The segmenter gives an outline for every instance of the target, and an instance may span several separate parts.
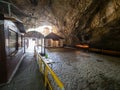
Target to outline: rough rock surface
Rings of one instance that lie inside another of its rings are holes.
[[[94,54],[96,53],[90,53],[74,49],[56,48],[51,48],[47,50],[48,56],[48,57],[54,61],[52,68],[54,71],[58,76],[63,83],[65,87],[65,90],[120,90],[120,63],[119,58],[115,57],[108,56],[104,55]],[[56,88],[55,90],[57,90]]]
[[[86,43],[93,47],[105,49],[116,50],[120,50],[120,5],[120,0],[9,0],[22,10],[24,12],[28,14],[31,14],[31,16],[36,17],[37,17],[37,19],[28,17],[29,18],[23,18],[24,23],[25,21],[26,27],[33,27],[47,24],[49,25],[56,26],[60,34],[64,36],[65,38],[65,44],[69,45],[73,45],[81,43]]]

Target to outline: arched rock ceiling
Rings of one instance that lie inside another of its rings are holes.
[[[35,24],[38,26],[42,24],[47,24],[45,23],[50,24],[57,25],[59,28],[59,30],[62,30],[66,28],[66,30],[69,30],[75,27],[76,26],[77,28],[77,23],[78,23],[81,16],[84,11],[90,6],[92,2],[95,2],[91,0],[11,0],[12,2],[24,12],[28,14],[32,14],[30,15],[37,18],[36,19],[28,17],[29,18],[24,19],[24,21],[26,24],[26,25],[30,27]],[[31,20],[31,24],[30,22]],[[36,20],[36,24],[35,22]]]
[[[31,14],[32,17],[37,17],[35,18],[37,19],[28,17],[29,18],[23,18],[23,20],[25,23],[27,27],[31,27],[38,26],[46,24],[50,25],[54,25],[58,27],[59,32],[61,32],[66,38],[66,43],[72,44],[79,43],[79,42],[86,43],[99,47],[99,44],[94,44],[97,43],[101,43],[102,38],[100,37],[104,37],[111,40],[109,36],[112,34],[109,34],[116,30],[116,32],[114,32],[114,36],[115,34],[117,38],[120,38],[117,34],[118,32],[120,35],[120,22],[119,24],[120,18],[120,0],[11,0],[12,2],[24,12],[28,14]],[[114,39],[113,43],[117,44]],[[110,42],[109,45],[112,45]],[[105,45],[100,44],[102,45],[100,47]],[[107,41],[102,40],[105,42]]]

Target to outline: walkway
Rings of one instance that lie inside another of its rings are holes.
[[[33,56],[33,52],[26,52],[26,54],[21,64],[14,77],[10,84],[6,85],[2,87],[0,87],[0,90],[45,90],[43,83],[42,76],[38,69],[37,64]]]

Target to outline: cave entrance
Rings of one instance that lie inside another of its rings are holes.
[[[36,28],[31,28],[27,30],[27,32],[32,31],[36,31],[42,33],[44,36],[52,32],[54,32],[53,29],[53,27],[49,25],[42,25],[44,26],[40,26]]]

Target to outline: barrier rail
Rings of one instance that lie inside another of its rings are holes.
[[[43,59],[39,53],[35,50],[34,53],[38,63],[40,71],[44,76],[45,84],[45,88],[46,86],[48,89],[47,84],[49,86],[49,90],[53,90],[52,83],[51,85],[50,81],[48,77],[48,74],[52,76],[54,81],[55,81],[56,85],[59,85],[57,86],[61,89],[59,90],[65,90],[64,87],[63,83],[62,83],[58,77],[54,72],[49,66]]]
[[[89,48],[89,51],[99,52],[107,54],[112,55],[120,56],[120,52],[118,51],[114,51],[101,49],[93,48]]]

